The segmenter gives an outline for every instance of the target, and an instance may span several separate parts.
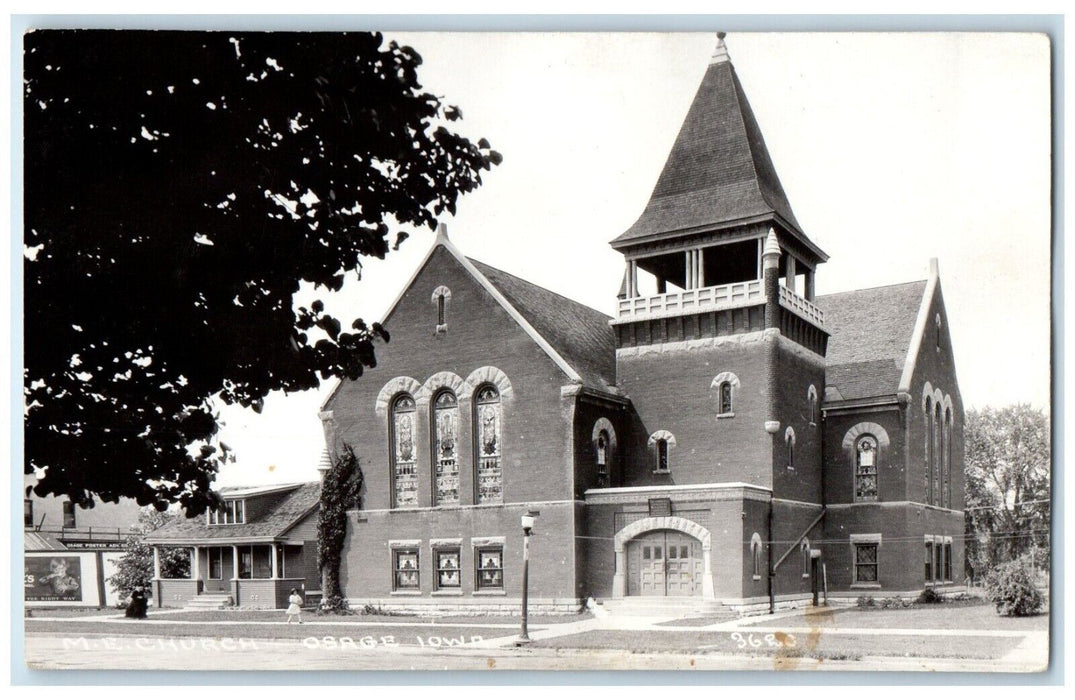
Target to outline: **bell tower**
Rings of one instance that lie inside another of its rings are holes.
[[[624,256],[626,268],[612,325],[617,338],[617,384],[629,394],[638,415],[637,463],[629,466],[631,483],[685,484],[744,482],[770,488],[820,466],[819,413],[805,405],[824,393],[824,357],[827,338],[823,313],[814,303],[815,272],[828,256],[803,232],[781,185],[759,127],[728,54],[722,32],[699,87],[644,210],[635,223],[610,244]]]

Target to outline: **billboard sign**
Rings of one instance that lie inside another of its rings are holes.
[[[25,601],[83,601],[83,588],[81,578],[81,562],[79,556],[47,556],[45,557],[25,557],[24,562]]]

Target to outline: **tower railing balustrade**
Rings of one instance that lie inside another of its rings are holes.
[[[668,292],[661,294],[622,298],[617,301],[617,321],[630,321],[673,316],[765,304],[763,280],[751,280],[728,284]],[[779,302],[781,306],[818,327],[824,327],[824,312],[813,303],[784,285],[779,285]]]

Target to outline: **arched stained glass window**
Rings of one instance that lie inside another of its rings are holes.
[[[415,434],[415,401],[410,395],[402,394],[396,398],[392,405],[391,413],[392,447],[391,445],[394,507],[418,506],[417,489]]]
[[[599,431],[595,446],[598,481],[598,486],[603,487],[608,486],[610,469],[610,437],[608,431],[603,429]]]
[[[446,390],[437,394],[433,403],[433,452],[434,474],[434,505],[453,505],[459,503],[458,442],[459,419],[458,414],[458,400],[451,391]]]
[[[477,448],[477,503],[499,503],[503,501],[502,460],[502,407],[500,395],[496,388],[490,384],[479,388],[475,400]]]
[[[952,481],[951,477],[952,469],[952,436],[953,422],[951,409],[946,410],[945,425],[945,507],[952,508]]]
[[[935,505],[941,505],[943,498],[942,481],[942,458],[943,452],[942,435],[943,431],[942,422],[942,408],[939,402],[935,403],[933,426],[934,434],[933,438],[934,442],[932,472],[932,489],[933,499],[931,502]]]
[[[926,454],[925,457],[925,471],[924,475],[925,481],[924,500],[927,504],[932,503],[933,497],[932,485],[933,477],[932,472],[935,447],[934,446],[933,413],[933,406],[931,398],[927,398],[925,405]]]
[[[867,434],[860,436],[855,445],[854,455],[855,463],[855,501],[876,501],[878,497],[878,444],[876,438],[872,435]]]

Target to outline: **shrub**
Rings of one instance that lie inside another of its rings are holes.
[[[879,606],[882,609],[902,609],[910,607],[911,603],[899,597],[892,597],[890,598],[885,598],[880,601]]]
[[[860,596],[856,602],[857,607],[864,608],[870,608],[875,607],[876,603],[874,599],[870,596]]]
[[[944,602],[944,599],[934,588],[926,587],[918,597],[916,602],[920,604],[938,604]]]
[[[995,605],[998,613],[1005,616],[1025,616],[1032,615],[1040,611],[1044,604],[1044,598],[1034,584],[1030,560],[1024,556],[1013,561],[998,566],[988,572],[985,578],[985,586],[989,600]]]
[[[317,615],[354,615],[355,613],[350,607],[346,599],[338,595],[323,599],[316,612]]]

